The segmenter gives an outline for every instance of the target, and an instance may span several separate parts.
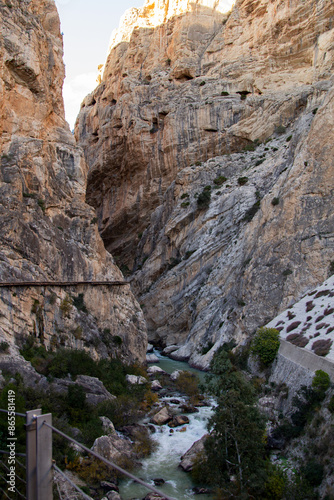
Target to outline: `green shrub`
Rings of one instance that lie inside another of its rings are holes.
[[[182,392],[189,396],[192,401],[193,402],[197,401],[199,394],[198,380],[197,376],[193,373],[188,372],[184,371],[179,376],[175,382],[176,387]]]
[[[305,478],[311,486],[315,487],[319,486],[322,482],[324,474],[324,467],[313,459],[309,461],[308,461],[302,469],[302,472]]]
[[[117,346],[121,346],[123,342],[123,339],[118,335],[114,335],[116,336],[112,336],[112,342]]]
[[[329,404],[328,405],[328,410],[332,413],[334,413],[334,395],[333,395],[330,400]]]
[[[284,134],[286,131],[286,127],[282,125],[279,125],[275,130],[276,133],[279,134]]]
[[[244,176],[245,177],[239,177],[238,180],[238,184],[241,186],[247,183],[248,181],[248,177]]]
[[[46,209],[45,203],[43,199],[38,199],[38,203],[37,201],[39,207],[40,207],[43,213],[45,213]]]
[[[77,297],[74,297],[72,298],[73,304],[78,310],[84,312],[84,313],[88,313],[88,310],[84,302],[84,295],[83,293],[79,293]]]
[[[181,195],[181,199],[189,198],[189,194],[188,193],[184,193]]]
[[[279,338],[279,331],[273,328],[261,327],[257,332],[254,339],[253,338],[251,349],[252,353],[258,356],[262,364],[266,366],[273,362],[277,354],[279,347],[280,343]]]
[[[209,341],[207,345],[202,347],[201,352],[202,355],[204,355],[208,353],[214,345],[215,344],[211,341]]]
[[[73,306],[73,302],[71,298],[67,295],[66,296],[61,302],[60,307],[60,309],[61,311],[64,316],[68,316]]]
[[[1,341],[0,344],[0,352],[3,353],[7,353],[9,350],[9,343],[5,341]]]
[[[317,370],[313,378],[312,383],[312,387],[315,392],[319,397],[322,401],[324,399],[326,391],[327,391],[330,386],[330,378],[328,374],[325,371],[321,370]]]
[[[221,94],[221,96],[228,96],[229,94],[230,93],[226,91],[222,91]]]
[[[213,180],[213,181],[216,186],[221,186],[225,181],[226,183],[227,178],[225,176],[221,175],[219,176]]]
[[[256,145],[252,142],[249,143],[244,146],[243,151],[248,152],[250,152],[255,151]]]
[[[271,202],[271,203],[273,206],[277,206],[279,203],[279,199],[278,197],[274,197]]]
[[[211,186],[209,191],[206,186],[198,196],[197,201],[198,208],[201,209],[206,209],[209,207],[211,200]]]
[[[187,202],[183,202],[181,203],[181,207],[184,208],[188,207],[190,204],[190,203],[188,200]]]
[[[257,212],[260,208],[261,201],[259,198],[246,212],[244,217],[243,218],[244,221],[249,222],[253,219]]]

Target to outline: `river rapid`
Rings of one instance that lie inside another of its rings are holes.
[[[207,432],[207,423],[213,412],[212,406],[198,407],[199,412],[187,415],[190,421],[186,426],[186,432],[180,432],[181,427],[175,428],[172,434],[168,425],[155,426],[156,432],[152,434],[152,438],[157,444],[157,449],[151,456],[142,461],[142,467],[133,473],[149,484],[155,485],[153,479],[160,478],[165,479],[165,484],[156,487],[161,491],[177,500],[212,500],[213,496],[208,494],[194,495],[192,490],[194,486],[189,473],[184,472],[179,466],[181,456],[199,439]],[[128,500],[135,500],[144,498],[148,490],[130,480],[124,480],[119,484],[121,499]],[[168,373],[172,373],[175,370],[185,370],[195,372],[203,381],[204,373],[192,368],[186,363],[180,362],[161,356],[159,352],[155,352],[159,359],[159,363],[154,363]],[[181,404],[186,400],[182,396],[173,396],[160,398],[160,402],[167,402],[172,409],[176,409],[180,406],[169,402],[177,397]],[[214,401],[209,402],[214,406]]]

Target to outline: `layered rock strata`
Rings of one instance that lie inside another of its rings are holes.
[[[333,190],[333,64],[334,30],[332,25],[334,6],[332,2],[318,1],[238,0],[229,14],[221,6],[198,2],[194,4],[173,2],[145,5],[142,9],[130,11],[114,38],[100,84],[84,101],[75,130],[89,166],[87,195],[89,202],[97,209],[100,232],[108,248],[114,251],[124,269],[136,272],[134,286],[144,308],[151,340],[164,345],[178,345],[171,355],[206,369],[216,347],[233,338],[240,344],[260,325],[266,323],[307,291],[327,278],[333,256],[333,211],[331,201]],[[197,201],[207,185],[212,196],[208,208]]]
[[[62,86],[64,76],[63,51],[58,14],[53,0],[8,0],[0,2],[1,31],[0,46],[0,142],[1,162],[0,185],[0,274],[2,282],[37,281],[123,280],[123,276],[106,250],[98,233],[94,210],[85,203],[87,167],[81,151],[77,146],[64,117]],[[70,287],[22,287],[0,288],[0,338],[10,344],[7,365],[12,366],[17,344],[23,341],[30,335],[48,348],[63,346],[90,350],[93,356],[100,357],[119,355],[128,361],[145,360],[146,330],[142,313],[128,286],[112,288],[97,286],[82,285]]]

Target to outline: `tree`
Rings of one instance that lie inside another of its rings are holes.
[[[214,356],[211,366],[212,376],[208,382],[209,391],[216,395],[218,404],[209,423],[210,434],[205,444],[206,456],[206,463],[203,468],[206,479],[220,488],[226,498],[234,496],[238,498],[248,498],[255,492],[258,499],[260,491],[265,499],[264,487],[267,477],[265,450],[265,422],[256,405],[255,391],[251,384],[245,380],[244,376],[233,367],[226,350],[222,349]]]

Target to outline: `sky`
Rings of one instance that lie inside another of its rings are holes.
[[[64,56],[66,75],[63,90],[66,117],[72,131],[83,98],[96,87],[97,67],[105,62],[110,38],[112,31],[118,27],[120,19],[126,10],[132,7],[140,7],[144,5],[144,0],[55,0],[60,17],[64,43]]]

